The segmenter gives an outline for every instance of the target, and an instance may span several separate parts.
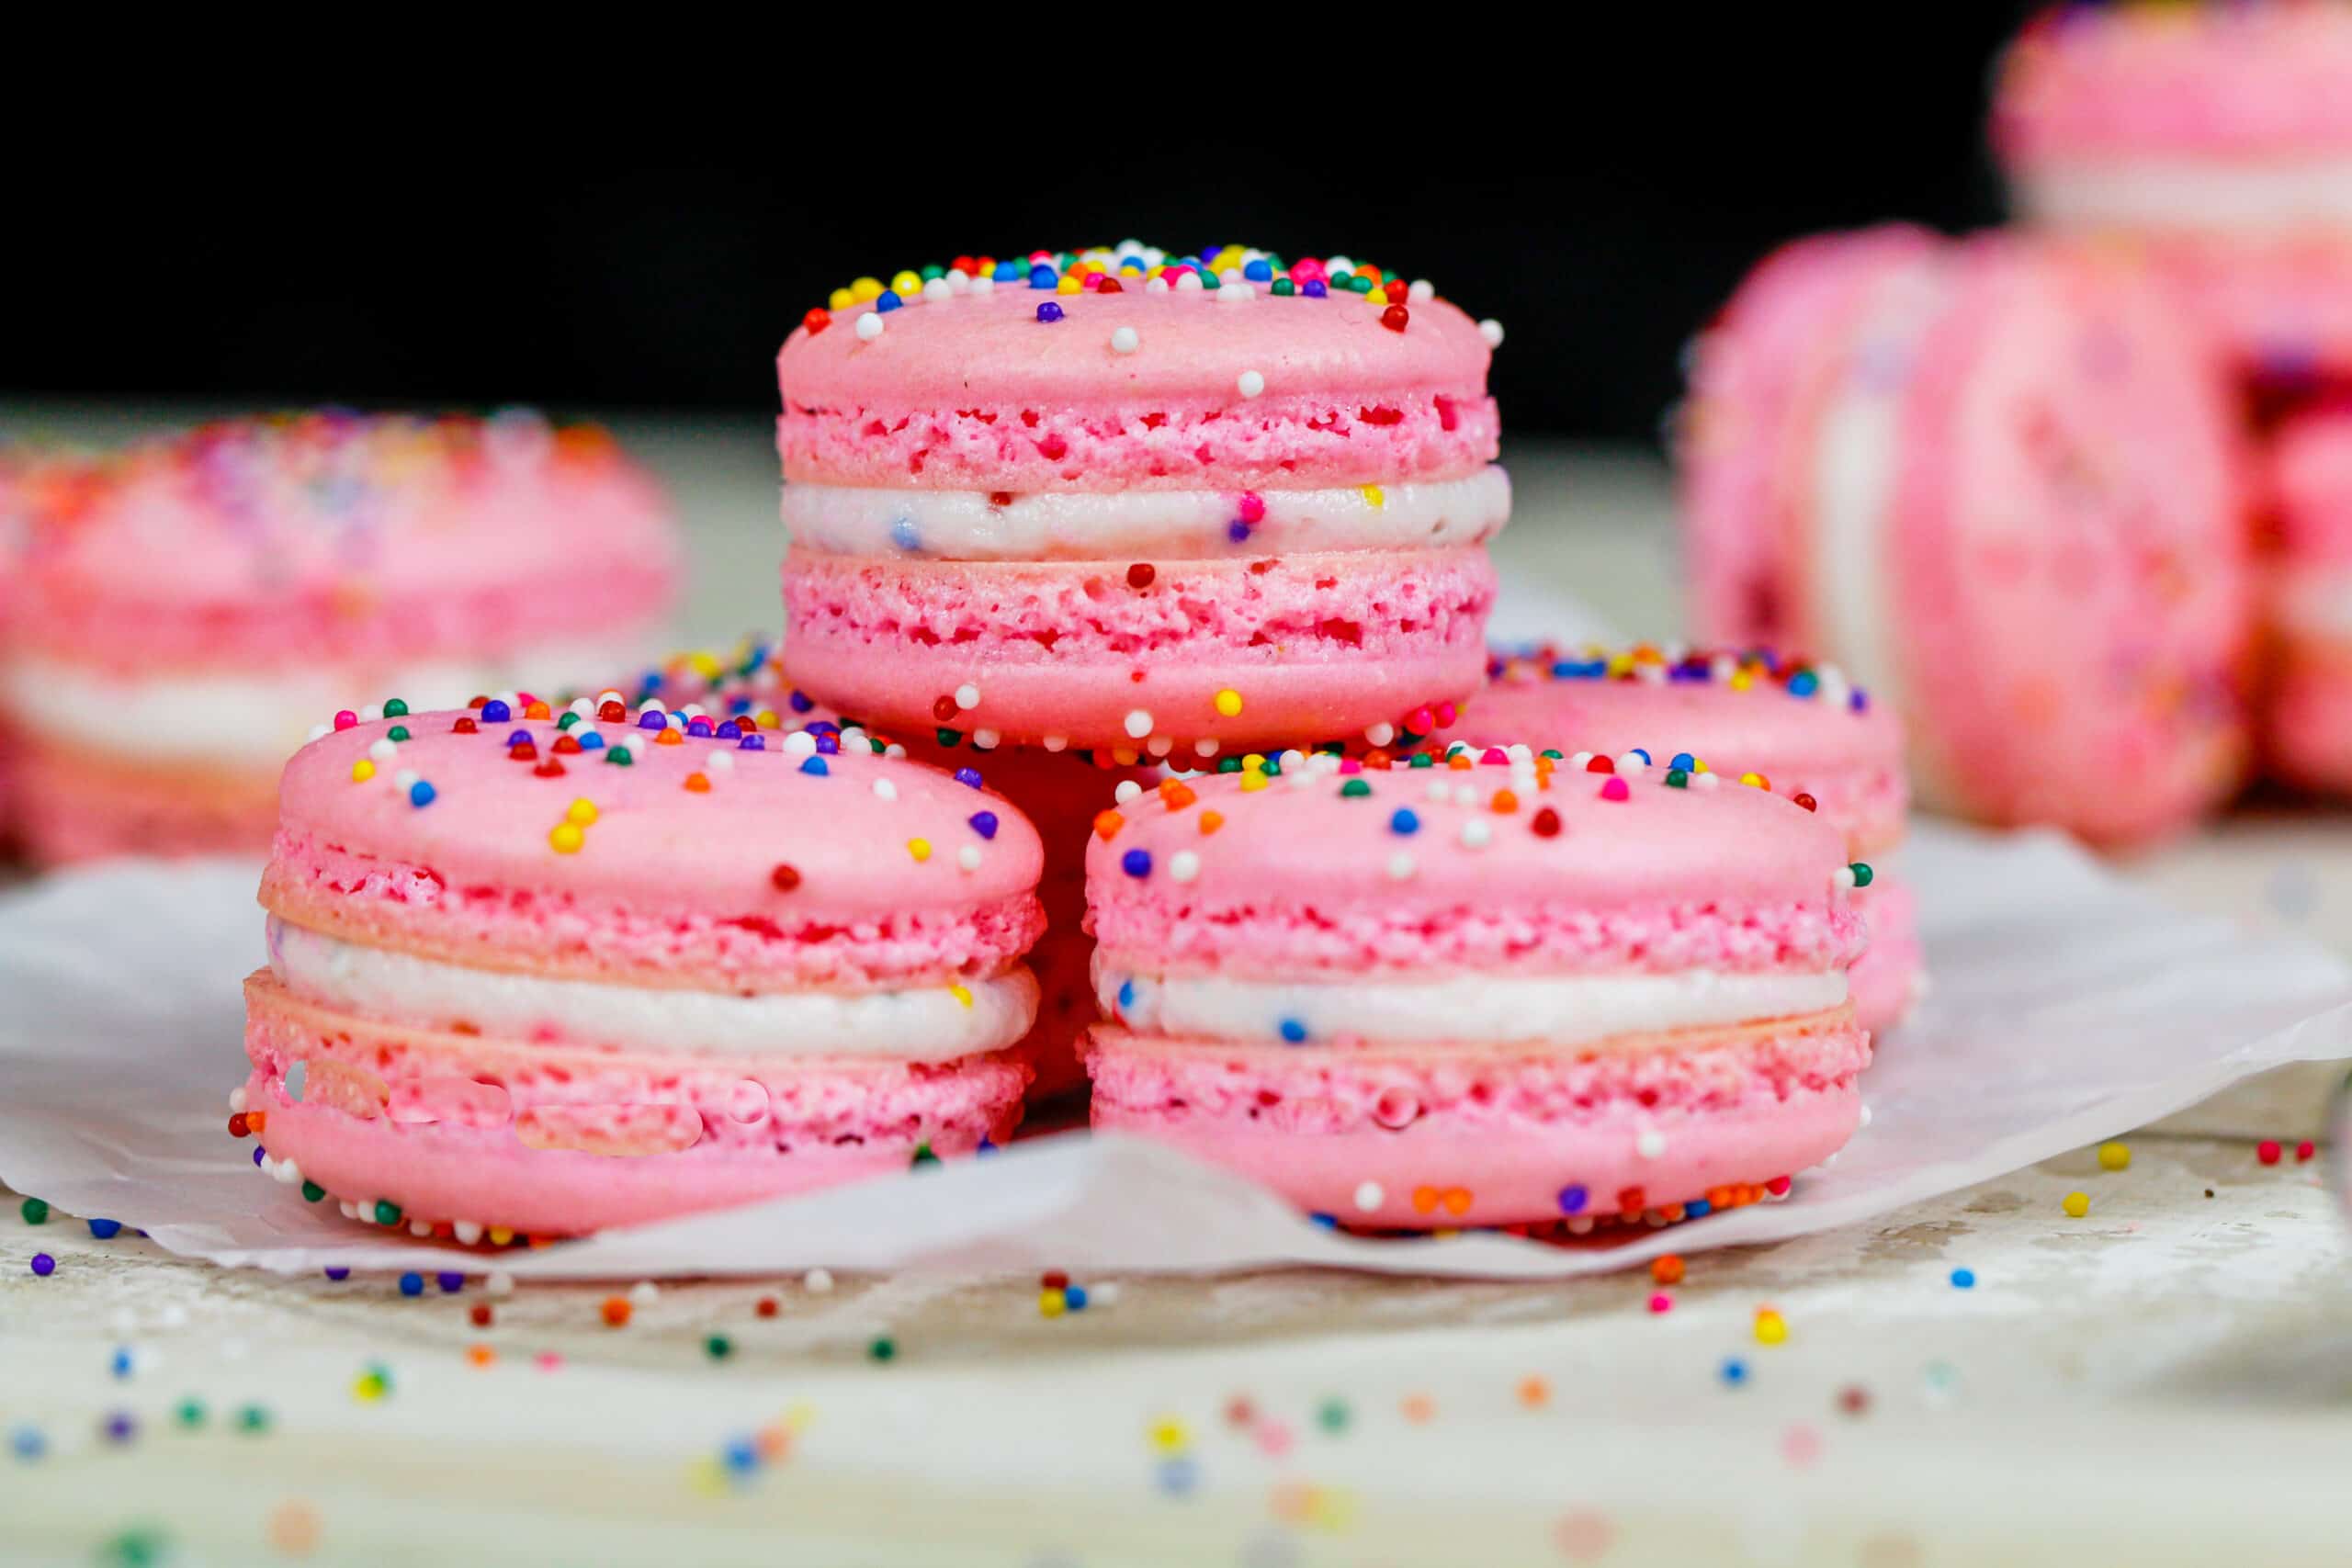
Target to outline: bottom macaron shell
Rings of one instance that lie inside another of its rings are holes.
[[[1858,890],[1854,900],[1869,929],[1869,946],[1849,969],[1849,998],[1859,1021],[1878,1040],[1882,1032],[1898,1024],[1925,988],[1924,953],[1918,937],[1917,897],[1906,880],[1882,873],[1866,890]]]
[[[2352,792],[2352,642],[2335,643],[2298,637],[2279,649],[2265,711],[2265,744],[2269,770],[2276,777],[2301,788],[2339,794]]]
[[[131,762],[77,748],[31,741],[16,750],[11,793],[15,836],[36,864],[55,866],[120,856],[264,855],[268,852],[277,818],[276,758],[256,759],[269,765],[246,772]]]
[[[1148,1040],[1114,1027],[1092,1032],[1093,1125],[1159,1140],[1252,1179],[1307,1210],[1376,1229],[1534,1224],[1591,1214],[1645,1212],[1698,1201],[1723,1188],[1772,1182],[1819,1163],[1849,1140],[1860,1120],[1858,1076],[1870,1058],[1868,1034],[1845,1007],[1805,1018],[1621,1041],[1605,1052],[1555,1055],[1455,1047],[1416,1051],[1234,1046],[1206,1042]]]
[[[260,1114],[259,1142],[274,1160],[293,1159],[304,1178],[339,1199],[390,1201],[411,1221],[476,1224],[539,1236],[579,1234],[905,1170],[923,1150],[945,1157],[1008,1138],[1018,1121],[1030,1069],[1016,1052],[936,1065],[806,1057],[789,1062],[637,1053],[503,1040],[382,1023],[300,1000],[265,969],[247,979],[247,1115]]]
[[[917,563],[794,554],[783,577],[795,679],[842,709],[905,728],[991,729],[1006,739],[1136,748],[1156,756],[1212,739],[1225,751],[1351,739],[1473,692],[1485,675],[1483,626],[1497,584],[1483,547],[1160,563],[1140,588],[1120,563]],[[978,705],[958,711],[954,695],[969,685]]]

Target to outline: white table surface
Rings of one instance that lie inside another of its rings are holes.
[[[2283,1564],[2352,1557],[2352,1265],[2319,1162],[2259,1166],[2253,1141],[2312,1136],[2332,1070],[2278,1074],[2130,1138],[2131,1168],[2103,1173],[2087,1149],[1874,1223],[1786,1245],[1693,1257],[1670,1314],[1653,1315],[1646,1273],[1558,1285],[1454,1284],[1287,1271],[1206,1280],[1126,1280],[1083,1315],[1041,1318],[1035,1280],[912,1278],[667,1287],[621,1331],[601,1325],[599,1288],[528,1287],[473,1326],[480,1288],[409,1302],[380,1281],[283,1280],[180,1262],[128,1235],[102,1243],[63,1214],[36,1228],[0,1210],[0,1438],[37,1430],[50,1450],[37,1463],[0,1455],[0,1561],[953,1563],[1049,1565],[1822,1562],[1881,1568],[2014,1561]],[[1642,455],[1517,449],[1518,519],[1497,550],[1505,573],[1586,596],[1628,632],[1663,635],[1676,625],[1664,473]],[[675,487],[697,546],[691,623],[705,641],[775,622],[773,457],[763,419],[616,422]],[[2274,810],[2241,816],[2122,867],[2164,897],[2352,949],[2352,818]],[[108,434],[155,415],[0,408],[0,430]],[[788,1456],[729,1481],[720,1445],[766,1424],[790,1427]],[[1767,1303],[1784,1314],[1787,1344],[1757,1345],[1752,1315]],[[2078,1187],[2095,1197],[2090,1218],[2067,1220],[2059,1200]],[[97,1430],[119,1409],[140,1424],[127,1445]],[[1182,1425],[1175,1468],[1153,1438],[1160,1421]],[[371,1365],[391,1375],[380,1399],[354,1392]],[[239,1431],[232,1412],[264,1407],[267,1431]],[[191,1395],[208,1413],[191,1430],[173,1412]],[[27,1270],[36,1249],[59,1258],[51,1279]],[[885,1366],[866,1348],[887,1333],[899,1352]],[[1735,1355],[1750,1370],[1736,1388],[1719,1371]]]

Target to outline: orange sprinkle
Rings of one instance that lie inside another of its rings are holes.
[[[1466,771],[1475,765],[1467,751],[1455,753],[1449,761],[1448,765],[1452,770]]]
[[[1531,1409],[1542,1407],[1548,1403],[1551,1392],[1547,1382],[1539,1376],[1532,1375],[1521,1380],[1517,1388],[1517,1397],[1522,1405]]]
[[[1457,1216],[1465,1213],[1473,1204],[1473,1194],[1469,1190],[1456,1187],[1446,1190],[1442,1195],[1441,1201],[1449,1213]]]
[[[700,772],[695,772],[686,776],[683,783],[684,788],[692,793],[708,793],[712,786],[707,775]]]
[[[544,720],[550,717],[551,711],[548,704],[543,701],[534,700],[526,705],[524,716],[527,719]]]
[[[494,1363],[496,1357],[494,1349],[488,1344],[477,1343],[468,1348],[467,1357],[469,1363],[478,1369],[486,1369]]]
[[[631,1319],[633,1308],[627,1297],[617,1295],[605,1298],[602,1304],[601,1311],[603,1320],[607,1326],[615,1328],[626,1327]]]
[[[1416,1424],[1425,1424],[1435,1416],[1436,1411],[1434,1401],[1429,1394],[1417,1393],[1405,1397],[1400,1404],[1401,1413],[1408,1421]]]
[[[1363,766],[1368,771],[1390,771],[1393,766],[1393,759],[1385,750],[1374,749],[1368,751],[1362,760]]]
[[[761,1429],[756,1436],[758,1451],[763,1459],[774,1461],[785,1456],[789,1450],[791,1437],[790,1429],[781,1425],[771,1425]]]
[[[1180,810],[1193,804],[1197,798],[1195,792],[1180,780],[1170,779],[1162,782],[1158,788],[1163,806],[1170,810]]]
[[[1493,811],[1498,814],[1510,814],[1517,810],[1519,803],[1516,795],[1509,789],[1496,791],[1491,803]]]
[[[1425,1214],[1434,1213],[1440,1201],[1439,1190],[1430,1186],[1416,1187],[1411,1196],[1411,1201],[1416,1212]]]
[[[664,728],[655,737],[655,744],[673,746],[683,744],[683,738],[681,732],[673,728]]]
[[[1099,838],[1106,841],[1114,838],[1124,826],[1125,820],[1123,814],[1114,809],[1105,809],[1096,816],[1093,822],[1093,830]]]
[[[1212,834],[1223,826],[1225,820],[1221,813],[1212,810],[1205,810],[1199,820],[1200,830],[1204,835]]]
[[[1668,1254],[1654,1259],[1651,1266],[1654,1280],[1661,1285],[1674,1285],[1681,1282],[1685,1276],[1685,1262],[1679,1255]]]
[[[250,1131],[257,1134],[263,1130],[266,1122],[266,1112],[259,1111],[250,1111],[244,1113],[246,1125]]]

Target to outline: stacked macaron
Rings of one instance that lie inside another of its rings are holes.
[[[1567,767],[1606,773],[1651,762],[1694,775],[1712,772],[1740,784],[1770,790],[1819,815],[1843,836],[1849,859],[1873,867],[1873,878],[1853,895],[1868,930],[1869,946],[1849,970],[1849,990],[1857,1017],[1874,1035],[1900,1021],[1925,982],[1914,895],[1894,863],[1907,827],[1909,790],[1901,719],[1832,667],[1758,652],[1643,648],[1626,649],[1542,648],[1496,656],[1487,687],[1465,705],[1459,724],[1438,739],[1479,749],[1521,742],[1565,755]]]
[[[2064,6],[2032,22],[2008,50],[1998,73],[1992,136],[2025,217],[2048,228],[2129,240],[2177,283],[2180,303],[2219,332],[2249,372],[2290,378],[2352,373],[2352,9],[2328,0],[2287,0],[2280,4]]]
[[[316,1201],[332,1194],[355,1216],[460,1239],[574,1234],[831,1183],[986,1147],[1017,1122],[1029,1070],[1015,1045],[1033,1022],[1037,987],[1020,959],[1040,930],[1038,837],[1018,811],[979,782],[899,760],[853,728],[778,734],[746,716],[695,715],[606,697],[563,710],[491,698],[453,712],[413,712],[395,701],[373,722],[349,722],[303,749],[285,769],[278,831],[260,897],[269,914],[270,964],[247,981],[249,1076],[231,1129],[257,1135],[256,1161]]]
[[[1290,260],[1232,245],[1181,256],[1131,242],[1115,248],[1006,260],[980,256],[845,287],[791,333],[778,356],[787,556],[783,586],[796,676],[838,706],[905,729],[933,725],[980,742],[1112,748],[1127,761],[1371,734],[1377,744],[1477,686],[1495,581],[1485,547],[1510,510],[1486,368],[1499,332],[1405,277],[1340,257]]]
[[[1681,448],[1694,616],[1700,636],[1719,644],[1809,649],[1906,716],[1918,787],[1929,802],[1996,823],[2053,822],[2102,843],[2132,842],[2180,826],[2233,789],[2246,746],[2243,693],[2252,619],[2240,442],[2206,342],[2136,268],[2094,250],[2000,233],[1948,243],[1916,231],[1892,230],[1796,243],[1760,265],[1700,341]],[[2087,766],[2100,770],[2100,789],[2079,787]]]
[[[363,691],[404,690],[419,706],[457,705],[477,692],[550,685],[656,637],[672,607],[677,572],[673,526],[661,494],[600,429],[550,426],[534,414],[424,420],[326,413],[229,422],[133,446],[44,491],[32,520],[21,603],[0,669],[0,706],[21,733],[22,829],[30,853],[50,863],[119,852],[262,852],[269,843],[277,774],[312,721]]]
[[[2265,744],[2268,763],[2280,777],[2300,786],[2342,793],[2352,790],[2352,414],[2341,409],[2319,409],[2300,416],[2280,430],[2272,449],[2269,497],[2278,530],[2278,551],[2269,568],[2267,599],[2270,631],[2271,676],[2265,712]]]
[[[1865,939],[1849,892],[1867,876],[1827,820],[1772,794],[1687,770],[1570,771],[1521,747],[1377,766],[1329,754],[1248,758],[1238,773],[1170,780],[1123,807],[1090,849],[1089,890],[1102,1000],[1114,1020],[1092,1033],[1095,1124],[1165,1141],[1252,1177],[1310,1210],[1374,1229],[1680,1218],[1775,1190],[1838,1149],[1856,1128],[1869,1039],[1848,1001],[1847,970]]]

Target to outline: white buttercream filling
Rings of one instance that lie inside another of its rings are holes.
[[[1474,1043],[1583,1046],[1622,1035],[1800,1016],[1839,1005],[1848,996],[1845,972],[1746,974],[1701,969],[1661,974],[1513,976],[1477,974],[1419,980],[1258,981],[1214,976],[1148,976],[1098,961],[1095,986],[1102,1010],[1137,1031],[1177,1037],[1308,1045],[1349,1040],[1375,1044]]]
[[[634,646],[582,642],[541,644],[501,658],[420,661],[388,669],[325,664],[262,671],[120,671],[28,653],[0,664],[0,703],[24,716],[83,713],[92,722],[73,728],[67,738],[77,748],[130,759],[200,761],[233,754],[253,757],[270,769],[303,744],[311,729],[344,707],[398,695],[417,711],[461,706],[474,695],[515,690],[551,691],[632,668]]]
[[[2136,157],[2092,162],[2040,164],[2018,174],[2016,183],[2024,207],[2038,220],[2064,226],[2215,230],[2257,232],[2352,225],[2352,157],[2261,162]]]
[[[697,990],[639,987],[605,982],[477,969],[336,939],[273,918],[267,922],[271,969],[290,990],[308,1000],[361,1016],[434,1029],[464,1023],[489,1036],[522,1041],[553,1041],[684,1055],[871,1057],[934,1062],[1001,1049],[1024,1036],[1036,1015],[1038,984],[1026,968],[958,985],[856,992],[800,991],[751,995]]]
[[[1012,495],[999,505],[987,492],[789,484],[783,491],[783,520],[793,547],[823,554],[884,558],[1011,561],[1201,558],[1307,552],[1442,547],[1481,544],[1499,531],[1510,517],[1510,486],[1503,468],[1492,465],[1463,479],[1319,489],[1255,491],[1247,510],[1240,493],[1211,491],[1133,491],[1102,493],[1033,492]]]

